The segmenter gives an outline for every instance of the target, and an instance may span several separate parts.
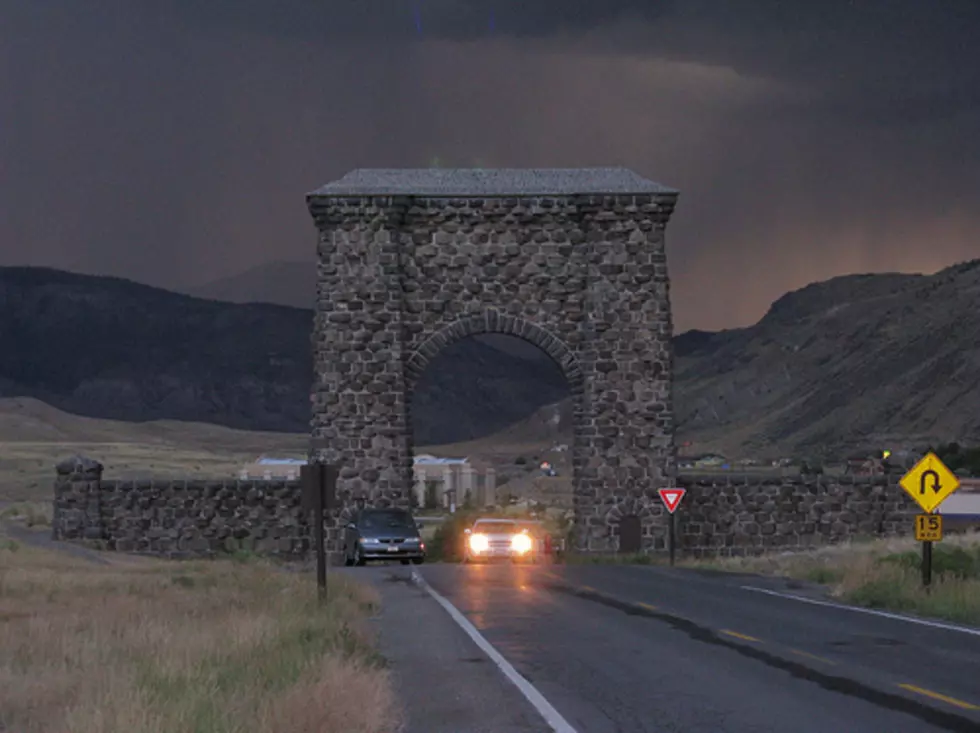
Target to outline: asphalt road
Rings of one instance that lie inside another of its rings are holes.
[[[745,586],[817,599],[812,589],[774,579],[638,566],[593,566],[427,565],[416,569],[432,589],[456,606],[479,632],[579,733],[675,733],[921,733],[980,730],[980,633],[926,625],[766,594]],[[401,604],[385,612],[404,619],[404,628],[386,624],[387,646],[413,719],[409,731],[550,731],[528,701],[433,598],[408,583],[412,568],[361,569],[400,591],[384,600]],[[453,723],[441,726],[439,705]]]

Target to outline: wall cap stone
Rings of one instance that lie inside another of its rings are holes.
[[[664,194],[676,196],[679,191],[641,177],[629,169],[618,167],[599,168],[529,169],[360,169],[352,170],[340,179],[329,183],[307,194],[307,199],[358,195],[381,196],[399,195],[418,196],[508,196],[610,194]]]
[[[76,454],[76,455],[62,460],[56,466],[56,470],[58,474],[87,473],[96,471],[101,472],[104,468],[102,464],[93,459]]]

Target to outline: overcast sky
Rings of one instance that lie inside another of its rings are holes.
[[[878,271],[930,272],[980,254],[980,0],[425,0],[123,0],[0,0],[0,264],[38,264],[127,277],[169,287],[199,283],[275,259],[312,260],[316,236],[304,202],[304,193],[357,167],[425,167],[438,155],[443,163],[492,167],[560,167],[622,165],[682,191],[667,235],[677,330],[751,324],[784,292],[837,274]]]

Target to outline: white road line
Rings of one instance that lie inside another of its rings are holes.
[[[811,604],[887,618],[976,636],[980,636],[980,629],[949,624],[871,609],[854,606],[850,606],[778,592],[772,590],[748,586],[740,586],[744,590],[762,593],[782,598]]]
[[[462,613],[445,598],[433,589],[416,570],[412,570],[412,581],[425,590],[438,602],[477,645],[498,667],[509,680],[513,683],[556,733],[578,733],[530,682],[519,673],[479,632]]]

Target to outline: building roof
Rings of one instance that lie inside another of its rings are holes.
[[[255,463],[259,465],[292,465],[296,466],[307,465],[307,459],[283,458],[276,458],[266,457],[262,456]]]
[[[464,197],[597,194],[675,194],[679,191],[641,177],[629,169],[618,167],[601,168],[533,169],[356,169],[308,194],[312,197],[379,195],[456,196]]]
[[[429,455],[420,455],[414,457],[414,463],[424,465],[453,465],[464,464],[468,462],[468,458],[440,458]]]

